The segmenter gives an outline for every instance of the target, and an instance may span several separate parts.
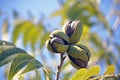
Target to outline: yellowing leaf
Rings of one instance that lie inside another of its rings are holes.
[[[83,80],[87,80],[89,77],[97,75],[100,73],[100,67],[98,66],[94,66],[90,68],[87,73],[84,77]]]
[[[83,69],[78,70],[73,76],[70,80],[83,80],[84,76],[85,74],[86,76],[87,71],[88,73],[87,69],[83,68]]]
[[[104,74],[105,75],[114,73],[115,69],[115,66],[113,65],[109,65],[107,68],[107,69]]]

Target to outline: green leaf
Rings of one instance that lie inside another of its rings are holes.
[[[115,66],[113,65],[109,65],[107,68],[107,69],[104,74],[105,75],[109,74],[113,74],[115,71]]]
[[[82,6],[80,7],[87,11],[92,15],[95,16],[96,15],[97,17],[97,11],[94,9],[92,8],[94,8],[93,3],[92,3],[89,1],[83,4],[85,5]],[[82,5],[82,3],[80,4]]]
[[[43,66],[40,62],[35,59],[32,59],[28,64],[26,68],[25,69],[21,74],[23,74],[30,71],[37,69],[41,67],[43,67]]]
[[[45,76],[44,75],[45,79],[46,80],[52,80],[51,75],[52,77],[52,72],[48,70],[44,67],[42,68]]]
[[[0,40],[0,54],[1,52],[1,51],[12,48],[16,47],[13,43],[6,41]]]
[[[86,70],[88,69],[83,68],[79,70],[73,75],[73,77],[69,80],[83,80],[84,76],[85,75],[86,75],[88,71]]]
[[[33,57],[27,54],[22,53],[18,55],[17,55],[13,61],[11,65],[9,73],[8,80],[11,80],[15,75],[15,73],[16,75],[19,70],[20,70],[30,62],[33,58]]]
[[[64,65],[63,65],[61,70],[65,71],[63,70],[65,69],[69,66],[70,62],[68,61],[66,61]]]
[[[102,41],[99,36],[95,33],[91,33],[90,36],[90,41],[92,41],[96,47],[100,48],[101,50],[103,48],[102,43],[101,45]]]
[[[87,73],[84,77],[83,80],[87,80],[89,77],[97,75],[100,73],[100,67],[98,66],[94,66],[90,68]]]
[[[44,30],[43,26],[44,25],[40,24],[39,23],[37,31],[32,35],[31,44],[33,51],[35,49],[35,45],[39,39],[41,35]]]
[[[43,47],[46,41],[49,37],[50,34],[51,33],[47,32],[43,34],[41,38],[40,49]]]
[[[11,49],[7,49],[0,52],[0,67],[8,63],[15,58],[18,54],[23,53],[27,53],[25,51],[19,48],[9,48]]]
[[[31,25],[29,25],[29,27],[24,31],[23,36],[23,42],[25,47],[27,45],[27,41],[28,42],[33,39],[31,38],[33,34],[37,31],[36,25],[31,23]]]
[[[82,14],[80,13],[83,12],[83,8],[78,7],[80,6],[80,3],[77,2],[75,3],[71,6],[67,12],[68,17],[73,20],[76,19],[77,19],[78,16]],[[72,12],[72,13],[71,14],[71,12]]]
[[[16,27],[14,28],[13,35],[13,39],[12,37],[14,44],[18,38],[20,34],[21,33],[25,31],[31,24],[31,22],[29,21],[25,21],[23,22],[22,22],[16,25]]]
[[[71,72],[67,72],[64,76],[63,80],[69,80],[71,75],[73,74]]]

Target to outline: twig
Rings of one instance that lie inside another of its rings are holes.
[[[67,56],[62,56],[65,54],[61,53],[60,56],[60,63],[57,68],[56,79],[57,80],[59,80],[60,74],[61,69],[64,61],[66,57]]]
[[[97,76],[90,79],[86,79],[89,80],[120,80],[120,74],[110,74],[102,76]]]

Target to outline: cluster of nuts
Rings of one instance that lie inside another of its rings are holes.
[[[79,22],[81,21],[76,20],[74,21],[69,21],[66,23],[64,25],[62,30],[56,30],[51,33],[50,38],[51,39],[47,40],[46,44],[49,51],[53,53],[59,53],[64,54],[66,51],[72,66],[78,69],[82,68],[86,68],[89,60],[90,58],[90,53],[89,49],[85,46],[81,44],[77,44],[77,43],[80,39],[83,29],[83,27],[81,23]]]

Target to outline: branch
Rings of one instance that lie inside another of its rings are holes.
[[[60,63],[57,68],[56,79],[57,80],[59,80],[60,74],[61,69],[64,61],[66,57],[67,56],[62,56],[65,54],[61,53],[60,56]]]
[[[87,80],[120,80],[120,74],[108,74],[110,75],[98,76],[94,77]]]

